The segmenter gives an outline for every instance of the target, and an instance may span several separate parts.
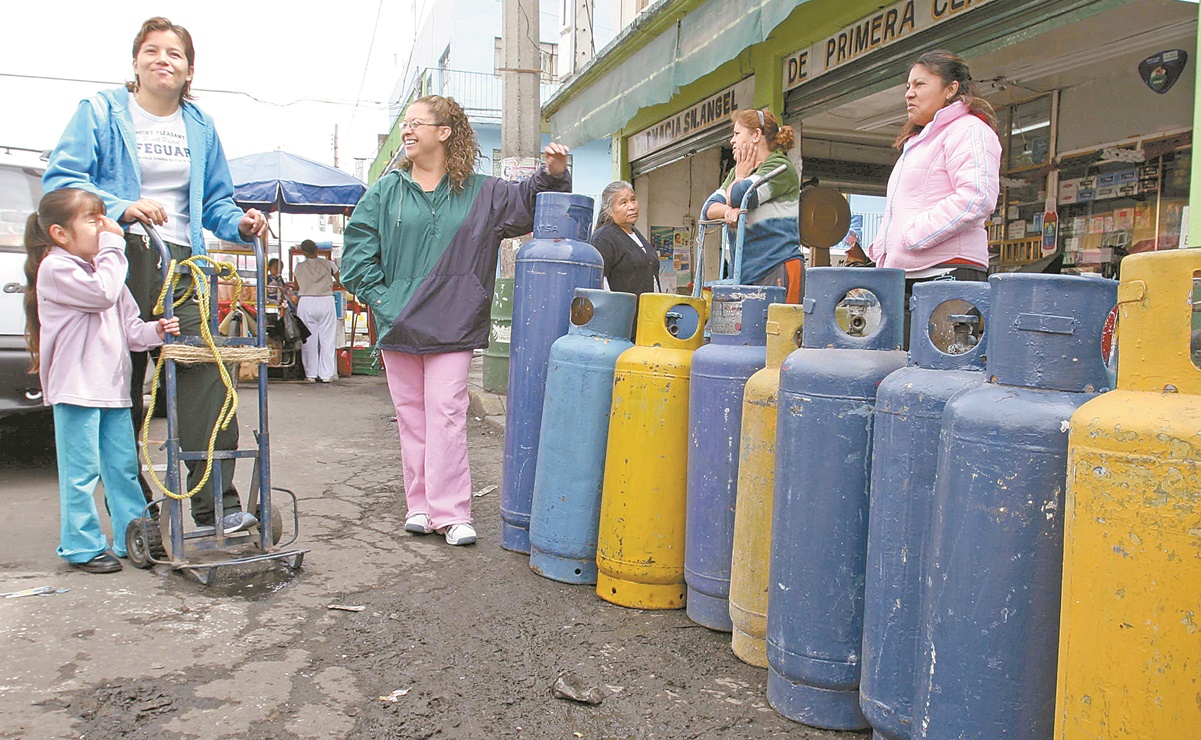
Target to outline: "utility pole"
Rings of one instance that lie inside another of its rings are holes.
[[[535,157],[540,148],[540,82],[541,74],[539,8],[538,0],[502,0],[503,23],[502,38],[502,80],[501,145],[502,157]]]
[[[502,0],[502,68],[501,149],[502,160],[501,176],[513,180],[521,179],[531,174],[536,165],[541,147],[541,117],[540,106],[541,56],[538,0]],[[512,278],[515,273],[515,255],[524,238],[504,240],[499,256],[500,278]]]
[[[540,83],[541,68],[539,0],[502,0],[501,76],[502,80],[501,131],[501,177],[516,181],[531,174],[536,165],[541,141]],[[510,336],[516,253],[529,236],[503,240],[498,256],[499,272],[492,307],[490,341],[482,362],[483,388],[494,393],[505,393],[508,385]]]
[[[575,0],[575,13],[573,21],[573,37],[572,48],[574,56],[574,60],[570,70],[572,75],[578,72],[595,56],[593,32],[593,22],[594,0]]]
[[[333,137],[333,165],[336,169],[339,164],[339,133],[338,124],[335,123]]]

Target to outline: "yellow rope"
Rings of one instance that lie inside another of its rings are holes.
[[[206,347],[198,347],[182,344],[163,345],[161,352],[169,359],[173,360],[178,364],[196,364],[208,362],[212,363],[212,352]],[[228,364],[237,364],[245,362],[256,363],[269,362],[272,356],[272,350],[268,347],[230,347],[226,346],[219,349],[221,361]]]
[[[200,313],[200,334],[207,349],[195,348],[207,355],[203,360],[192,360],[216,363],[226,391],[225,400],[209,438],[204,475],[195,487],[183,494],[177,494],[166,487],[157,476],[149,456],[149,440],[150,424],[156,404],[161,373],[170,352],[161,352],[155,368],[150,404],[146,408],[141,433],[141,453],[154,485],[171,499],[182,500],[192,497],[207,483],[211,475],[216,438],[220,430],[225,430],[235,418],[238,404],[236,385],[222,360],[222,352],[210,330],[211,304],[208,279],[203,270],[203,264],[207,263],[216,270],[218,278],[232,279],[234,286],[231,310],[239,310],[243,283],[235,265],[230,262],[217,261],[206,255],[196,255],[181,262],[191,273],[191,283],[181,297],[174,301],[173,306],[178,307],[195,293]],[[172,260],[169,267],[169,276],[162,288],[154,309],[154,315],[163,315],[167,295],[173,295],[180,277],[176,261]]]

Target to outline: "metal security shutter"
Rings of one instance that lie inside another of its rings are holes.
[[[786,117],[812,115],[892,87],[904,80],[912,60],[923,52],[946,46],[970,59],[1126,4],[1133,0],[999,0],[950,20],[930,30],[874,52],[861,63],[852,63],[841,69],[827,73],[787,93],[785,101]]]
[[[702,134],[674,144],[659,151],[654,152],[637,161],[631,162],[631,172],[633,177],[637,177],[659,168],[683,159],[697,152],[707,150],[717,146],[727,144],[732,135],[732,123],[726,123]]]

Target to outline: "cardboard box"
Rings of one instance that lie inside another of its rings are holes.
[[[1094,200],[1096,196],[1096,191],[1091,188],[1086,189],[1079,189],[1077,192],[1077,202],[1089,202]]]
[[[1103,187],[1112,185],[1116,183],[1116,173],[1105,173],[1097,176],[1096,183],[1098,190]]]
[[[1112,185],[1102,187],[1100,186],[1096,189],[1095,198],[1097,200],[1111,198],[1116,195],[1116,188]]]
[[[1138,180],[1138,169],[1130,169],[1117,172],[1116,175],[1116,184],[1132,183]]]

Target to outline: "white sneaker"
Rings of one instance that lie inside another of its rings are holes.
[[[258,519],[247,512],[234,512],[224,516],[222,520],[222,529],[226,535],[245,531],[258,525]]]
[[[467,523],[455,523],[446,528],[444,533],[447,544],[457,546],[474,544],[477,540],[477,535],[472,525]]]
[[[431,534],[434,530],[427,514],[412,514],[405,520],[404,530],[411,533],[418,534]]]

